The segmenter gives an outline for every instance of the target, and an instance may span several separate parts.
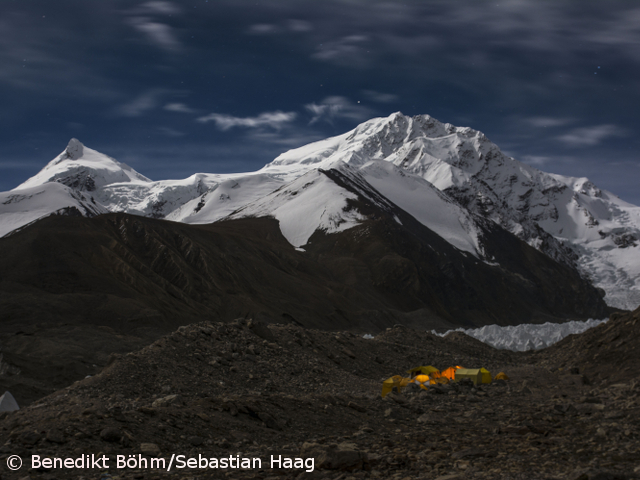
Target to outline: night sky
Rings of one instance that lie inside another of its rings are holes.
[[[1,0],[0,13],[0,191],[14,188],[62,151],[71,137],[128,164],[150,179],[183,178],[197,172],[220,173],[256,170],[288,149],[347,131],[367,119],[400,111],[407,115],[428,114],[444,122],[481,130],[506,153],[545,171],[588,178],[626,200],[640,205],[640,114],[640,1],[541,0],[477,1],[271,0],[120,1],[114,0]]]

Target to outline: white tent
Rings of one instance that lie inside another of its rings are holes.
[[[0,398],[0,412],[8,411],[15,411],[20,409],[14,397],[10,392],[6,391]]]

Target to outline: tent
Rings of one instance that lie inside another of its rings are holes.
[[[432,384],[431,379],[428,375],[420,374],[422,375],[418,375],[410,381],[416,384],[421,388],[426,390],[428,386]]]
[[[398,393],[412,381],[399,375],[396,375],[389,378],[383,382],[382,390],[381,394],[382,398],[389,394],[395,388]]]
[[[10,392],[6,391],[0,398],[0,412],[6,412],[19,410],[19,407],[15,399]]]
[[[468,378],[472,380],[474,385],[482,384],[482,375],[481,369],[456,369],[455,376],[455,382],[462,380],[460,379]]]
[[[486,384],[490,384],[492,380],[492,378],[490,372],[484,368],[481,368],[480,370],[482,374],[482,379],[481,383]]]
[[[432,376],[435,374],[440,374],[440,371],[436,368],[430,365],[428,366],[421,366],[413,368],[412,369],[407,371],[407,373],[411,374],[412,378],[416,376],[421,374],[425,375]]]
[[[504,372],[500,372],[495,376],[494,380],[509,380],[509,378]]]
[[[454,380],[455,378],[455,373],[457,369],[459,369],[464,368],[460,366],[456,366],[454,367],[450,367],[445,370],[441,371],[441,376],[444,377],[448,378],[450,380]]]

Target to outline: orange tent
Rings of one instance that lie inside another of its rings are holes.
[[[454,380],[455,378],[455,373],[457,369],[459,369],[464,368],[460,366],[456,366],[454,367],[450,367],[445,370],[441,372],[441,376],[448,378],[450,380]]]

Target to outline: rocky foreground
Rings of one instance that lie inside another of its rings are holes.
[[[0,421],[1,479],[275,479],[288,478],[345,480],[363,478],[400,479],[558,479],[591,480],[640,478],[640,376],[638,368],[640,309],[629,315],[616,315],[609,322],[579,336],[571,336],[555,347],[534,354],[499,351],[457,332],[444,338],[397,326],[369,340],[347,332],[333,333],[286,325],[266,325],[248,319],[228,323],[201,323],[184,327],[135,353],[115,357],[102,372],[48,396],[15,413],[5,413]],[[503,370],[511,379],[482,386],[455,384],[380,397],[381,381],[412,367],[428,364],[443,368],[453,365],[488,368],[494,375]],[[25,465],[12,473],[5,464],[11,455],[20,455]],[[75,468],[56,468],[44,458],[68,460]],[[39,468],[32,468],[32,455],[39,455]],[[246,458],[254,468],[240,468]],[[281,461],[279,467],[270,463],[272,456]],[[225,460],[233,468],[220,468]]]

